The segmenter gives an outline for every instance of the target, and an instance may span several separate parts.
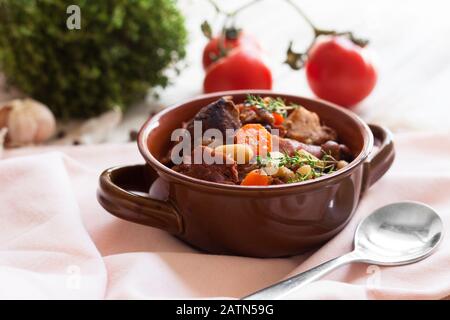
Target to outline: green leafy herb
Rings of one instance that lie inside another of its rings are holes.
[[[187,34],[183,17],[173,0],[135,0],[131,1],[117,0],[99,1],[79,0],[75,1],[63,0],[0,0],[0,68],[9,83],[24,93],[46,104],[60,118],[85,118],[99,114],[118,105],[124,109],[145,96],[151,88],[167,86],[170,82],[171,73],[166,72],[166,68],[176,68],[178,63],[185,55],[185,46],[187,42]],[[66,11],[71,4],[79,5],[81,13],[81,29],[69,30],[65,24],[70,15]]]
[[[263,167],[275,161],[277,162],[279,167],[286,167],[296,172],[295,177],[288,180],[289,183],[299,182],[317,178],[335,171],[336,169],[337,160],[329,154],[324,155],[321,160],[307,152],[301,150],[295,152],[295,154],[291,156],[286,154],[278,158],[272,159],[269,154],[267,157],[261,158],[259,155],[256,160],[259,166]],[[302,174],[296,171],[299,168],[307,165],[312,169],[306,174]]]
[[[282,98],[271,98],[265,99],[259,96],[247,95],[245,103],[256,107],[264,109],[272,113],[274,112],[283,115],[283,117],[286,117],[288,111],[297,108],[298,106],[294,104],[287,106],[285,102]]]
[[[255,159],[258,166],[264,166],[263,158],[259,155],[257,155]]]

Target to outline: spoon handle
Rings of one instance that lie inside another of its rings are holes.
[[[275,300],[282,299],[305,285],[318,279],[340,266],[348,263],[357,261],[361,259],[355,251],[351,252],[323,263],[313,268],[284,280],[264,289],[258,291],[250,295],[243,298],[245,300],[258,300],[271,299]]]

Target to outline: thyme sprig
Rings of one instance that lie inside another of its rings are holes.
[[[276,113],[280,114],[284,117],[286,117],[289,110],[292,110],[298,108],[298,105],[292,104],[288,106],[285,101],[281,98],[263,98],[259,96],[255,96],[248,94],[245,103],[259,108],[264,109],[272,113]]]
[[[291,156],[285,154],[284,157],[279,159],[279,166],[294,167],[300,167],[305,165],[309,165],[314,171],[318,171],[325,173],[329,173],[330,170],[333,170],[337,162],[331,155],[325,155],[321,160],[312,155],[306,152],[302,151],[297,151]]]
[[[289,179],[288,183],[300,182],[308,180],[317,178],[336,171],[337,160],[330,155],[325,155],[321,160],[307,153],[303,153],[299,157],[299,152],[295,152],[297,153],[291,158],[295,159],[291,160],[295,165],[300,167],[304,165],[309,165],[312,169],[306,174],[302,174],[297,171],[294,178]]]
[[[302,174],[296,171],[295,173],[295,177],[288,180],[288,183],[299,182],[317,178],[336,171],[337,160],[329,154],[326,154],[320,159],[307,152],[301,150],[296,152],[292,155],[284,154],[280,157],[273,159],[269,153],[266,157],[256,156],[256,163],[261,167],[267,166],[269,164],[277,163],[279,167],[286,167],[290,169],[296,169],[308,165],[312,169],[306,174]]]

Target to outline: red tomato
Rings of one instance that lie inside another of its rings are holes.
[[[309,57],[306,64],[306,74],[309,85],[313,92],[319,97],[343,106],[350,107],[367,97],[373,89],[376,83],[377,76],[376,71],[371,61],[367,56],[366,49],[359,47],[348,39],[343,37],[332,37],[325,40],[317,42],[309,52]]]
[[[219,45],[222,40],[223,42],[223,47],[228,50],[233,49],[237,47],[247,47],[261,52],[261,47],[257,40],[253,36],[241,31],[236,38],[224,36],[215,37],[208,42],[204,49],[203,54],[203,68],[206,70],[211,64],[215,62],[214,57],[218,57],[220,54],[220,50]]]
[[[243,49],[232,49],[227,56],[212,64],[206,71],[206,75],[204,81],[204,93],[220,91],[246,89],[272,89],[272,75],[270,70],[262,60],[261,55],[253,50]]]

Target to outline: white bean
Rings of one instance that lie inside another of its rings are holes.
[[[225,145],[217,146],[214,150],[217,152],[219,152],[223,153],[232,158],[239,164],[245,164],[250,162],[250,159],[252,159],[254,155],[253,151],[248,145],[242,144],[227,144],[229,145]]]
[[[336,167],[337,170],[341,169],[348,165],[348,162],[343,160],[339,160],[336,166]]]
[[[293,171],[286,167],[282,166],[283,167],[279,167],[278,171],[275,175],[282,178],[291,179],[295,178],[295,173]]]

